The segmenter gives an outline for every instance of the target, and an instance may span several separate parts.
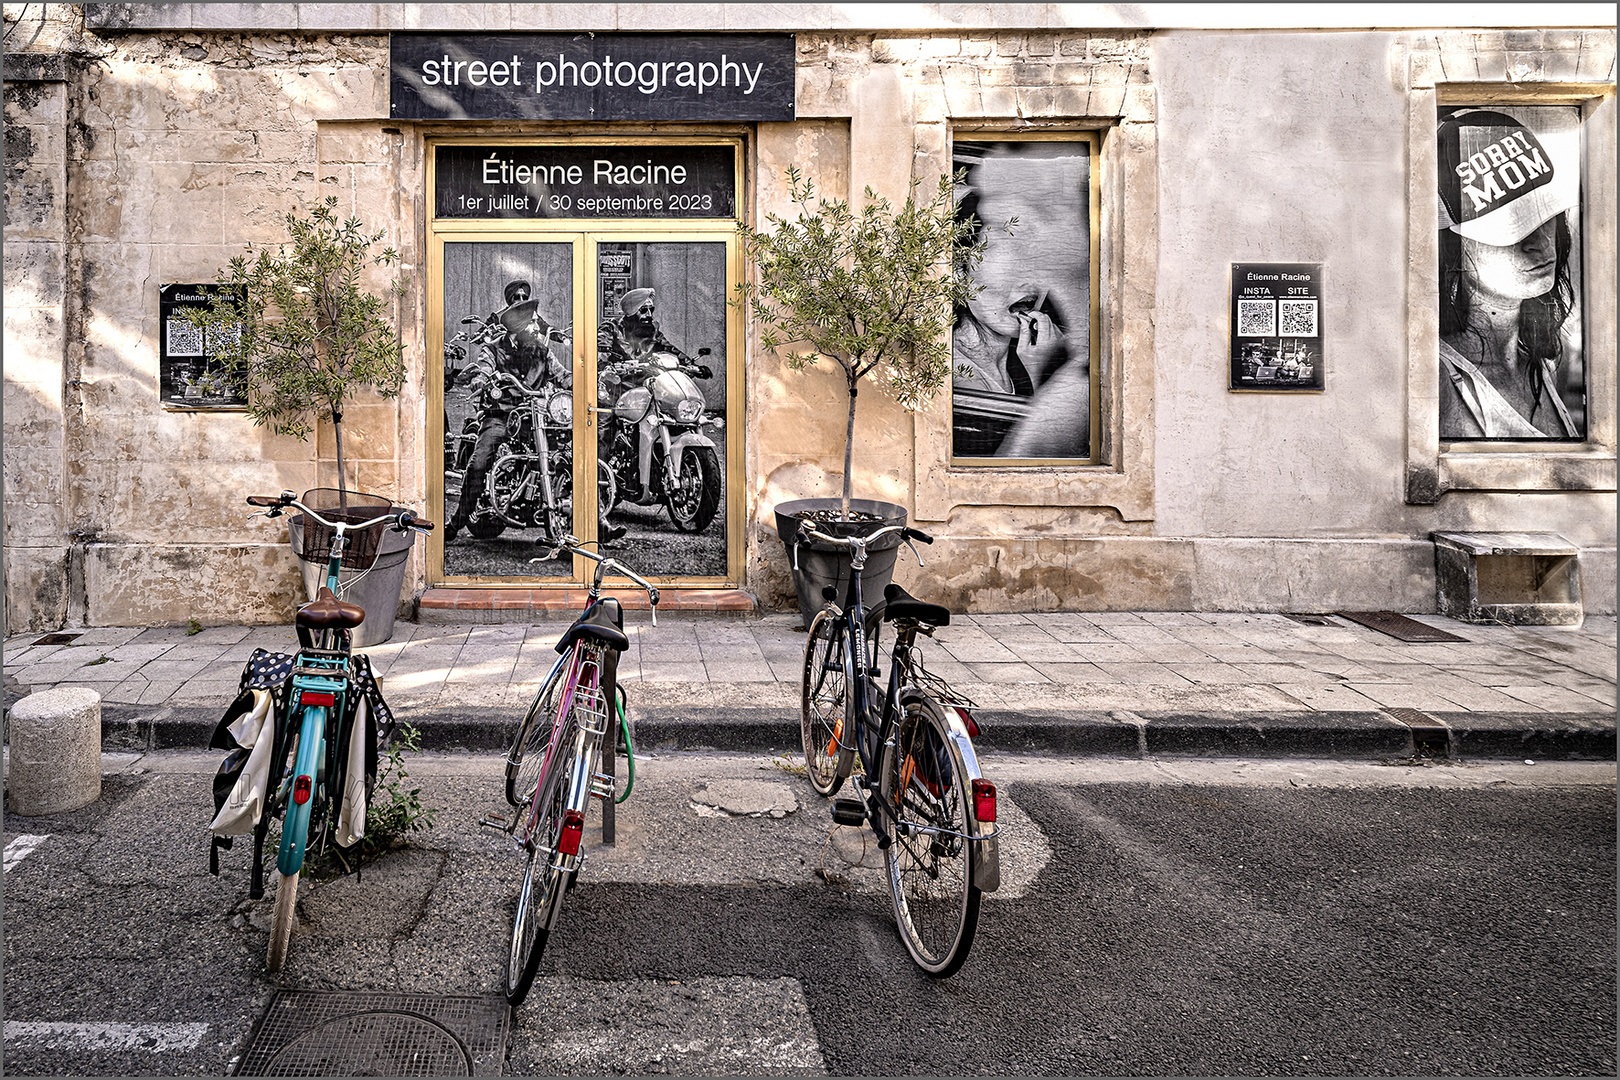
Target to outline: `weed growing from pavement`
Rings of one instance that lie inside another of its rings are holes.
[[[202,632],[204,628],[200,621],[195,618],[191,618],[187,621],[185,633],[189,636],[193,636]]]
[[[806,767],[803,762],[797,760],[786,754],[774,756],[771,762],[778,770],[798,776],[803,776],[807,775]]]
[[[105,654],[101,654],[97,659],[88,662],[83,666],[95,666],[111,662],[111,657]]]
[[[353,858],[358,853],[362,865],[390,851],[408,846],[411,834],[431,828],[439,808],[422,804],[420,787],[408,786],[409,775],[405,763],[405,754],[420,752],[420,731],[409,723],[401,723],[394,740],[385,752],[379,764],[377,780],[367,808],[366,832],[356,850],[350,849],[347,856],[332,845],[311,846],[306,857],[305,874],[317,881],[335,879],[355,869]],[[265,843],[265,850],[273,859],[280,846],[281,819],[272,819]]]
[[[420,752],[420,731],[408,723],[401,723],[397,737],[388,749],[379,769],[378,781],[367,816],[367,832],[362,841],[362,853],[368,858],[407,844],[411,833],[431,828],[438,808],[422,804],[420,787],[406,787],[409,775],[405,767],[405,754]]]

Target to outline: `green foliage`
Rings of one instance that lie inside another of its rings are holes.
[[[212,352],[222,361],[227,379],[248,396],[248,411],[257,423],[302,440],[312,431],[312,415],[329,417],[338,427],[340,473],[342,460],[341,423],[343,408],[358,387],[370,386],[383,397],[395,397],[406,378],[402,347],[386,314],[388,301],[370,290],[361,280],[370,266],[392,266],[400,259],[394,248],[372,251],[386,233],[366,233],[357,217],[339,222],[334,195],[305,216],[290,211],[285,218],[290,239],[273,250],[267,248],[234,257],[217,279],[221,287],[205,310],[186,313],[188,320],[208,334]],[[397,278],[387,285],[390,296],[403,294],[406,282]]]
[[[849,396],[843,487],[844,514],[848,514],[855,408],[860,379],[872,374],[902,406],[913,410],[937,393],[951,375],[949,332],[955,309],[974,295],[970,272],[984,250],[971,221],[957,218],[952,177],[941,175],[931,200],[918,201],[922,180],[914,180],[899,211],[867,187],[864,205],[857,213],[846,200],[817,199],[813,183],[791,167],[786,174],[800,212],[795,221],[768,214],[769,230],[738,226],[755,278],[739,285],[734,303],[744,306],[762,330],[758,341],[768,350],[781,350],[790,369],[802,370],[826,356],[842,367]]]
[[[366,834],[362,841],[362,852],[367,858],[407,844],[411,833],[431,828],[438,808],[422,805],[420,787],[407,787],[409,775],[405,767],[405,754],[420,752],[420,731],[411,725],[402,722],[396,739],[388,749],[379,767],[376,789],[373,793],[366,819]]]
[[[365,834],[358,843],[361,861],[368,861],[382,854],[408,845],[412,833],[431,828],[438,808],[422,805],[420,788],[407,786],[409,775],[405,766],[405,754],[420,752],[420,731],[413,726],[402,722],[396,738],[381,760],[375,787],[368,802]],[[354,867],[336,847],[323,844],[318,849],[311,847],[305,868],[316,880],[327,880],[352,871]],[[265,850],[274,850],[279,847],[280,819],[272,819]],[[330,813],[336,813],[336,806],[328,808]]]
[[[200,621],[193,617],[188,619],[185,632],[190,637],[202,632],[204,628]]]

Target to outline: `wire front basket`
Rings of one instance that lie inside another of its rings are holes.
[[[300,501],[323,517],[335,522],[356,523],[365,521],[387,512],[393,506],[390,499],[370,494],[326,488],[317,488],[305,492]],[[346,544],[341,563],[344,568],[367,571],[376,560],[379,544],[387,523],[380,523],[362,530],[345,530]],[[301,538],[297,553],[303,561],[324,565],[330,557],[335,529],[300,514],[302,521]]]

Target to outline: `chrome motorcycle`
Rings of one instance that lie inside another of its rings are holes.
[[[716,444],[703,432],[723,429],[723,418],[706,410],[706,398],[694,378],[710,378],[711,370],[702,363],[685,362],[673,352],[657,351],[627,377],[630,385],[611,407],[616,423],[608,465],[616,491],[604,494],[610,507],[614,497],[646,506],[663,503],[678,530],[700,533],[714,521],[723,492]],[[710,355],[710,349],[702,348],[698,357]]]
[[[467,526],[472,537],[491,540],[510,528],[541,528],[548,543],[556,543],[573,532],[572,507],[572,391],[545,380],[539,388],[531,388],[487,358],[502,349],[499,343],[505,331],[501,325],[469,316],[462,323],[475,328],[458,334],[447,346],[446,361],[464,359],[469,346],[485,350],[483,357],[462,368],[462,378],[470,378],[479,407],[465,421],[459,434],[446,433],[445,462],[445,501],[448,508],[460,499],[462,486],[484,419],[491,409],[506,411],[508,437],[490,468]]]

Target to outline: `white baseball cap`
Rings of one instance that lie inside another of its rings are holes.
[[[1484,244],[1507,247],[1518,243],[1551,218],[1579,205],[1578,177],[1572,168],[1555,169],[1553,160],[1534,133],[1517,120],[1501,112],[1479,109],[1455,114],[1440,125],[1437,135],[1439,158],[1439,226]]]

